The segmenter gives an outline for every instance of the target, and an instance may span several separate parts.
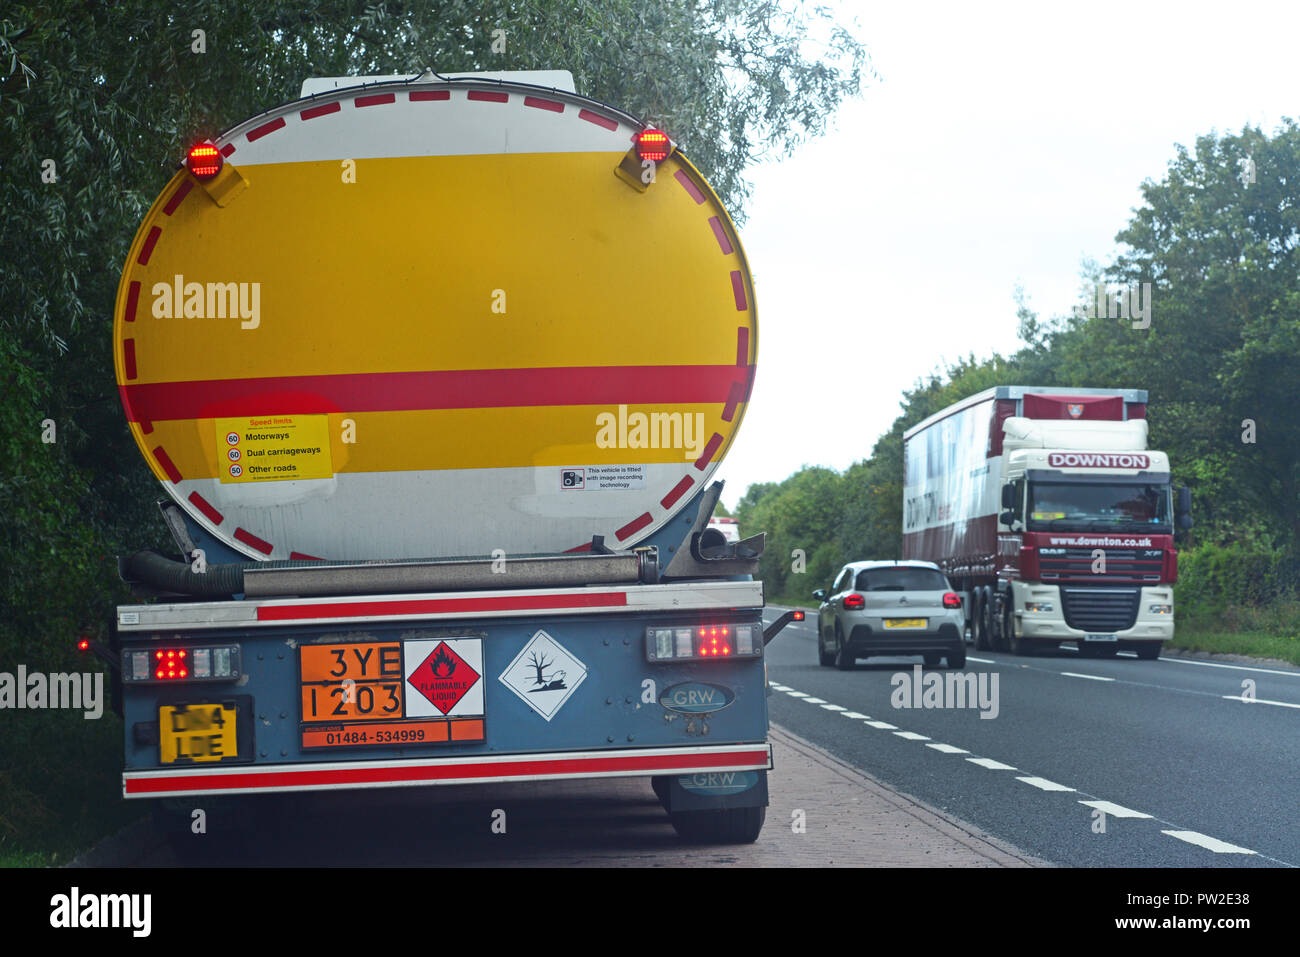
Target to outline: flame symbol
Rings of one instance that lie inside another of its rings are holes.
[[[448,678],[454,673],[456,666],[455,661],[449,656],[445,645],[440,645],[437,653],[431,663],[431,668],[435,677],[440,678]]]

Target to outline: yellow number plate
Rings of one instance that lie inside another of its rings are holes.
[[[237,709],[214,704],[193,704],[186,706],[159,706],[160,763],[167,764],[182,762],[215,762],[236,757],[238,748],[236,730]]]
[[[906,619],[885,619],[884,624],[886,628],[924,628],[928,625],[928,620],[923,618],[910,618]]]

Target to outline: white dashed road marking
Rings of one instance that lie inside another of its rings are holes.
[[[931,740],[927,736],[921,735],[917,733],[908,731],[893,731],[895,735],[908,740],[927,741]]]
[[[969,751],[951,745],[939,743],[930,743],[925,746],[934,749],[946,754],[969,754]]]
[[[978,657],[968,656],[966,661],[971,661],[979,663],[995,664],[997,663],[995,660],[979,658]]]
[[[865,723],[874,728],[885,730],[896,730],[898,727],[886,722],[875,720],[867,720]]]
[[[1257,852],[1221,841],[1195,831],[1179,830],[1162,830],[1163,833],[1184,841],[1210,850],[1216,853],[1242,854],[1255,855]]]
[[[824,704],[826,703],[825,699],[820,699],[820,698],[804,696],[804,698],[807,703],[820,704]]]
[[[1096,800],[1092,801],[1079,801],[1080,804],[1094,808],[1101,811],[1107,815],[1118,818],[1127,818],[1150,819],[1152,815],[1132,810],[1104,800]]]
[[[846,709],[838,705],[826,703],[820,705],[825,710],[844,712]]]
[[[848,718],[854,719],[869,720],[869,716],[853,711],[842,711],[841,715]]]
[[[995,770],[1018,770],[1014,766],[1008,765],[989,758],[969,758],[966,760],[985,768]]]
[[[1102,681],[1114,681],[1115,679],[1111,677],[1084,674],[1068,672],[1060,672],[1061,675],[1079,678]]]
[[[1055,791],[1060,792],[1075,791],[1076,789],[1065,786],[1040,777],[1030,776],[1018,777],[1017,780],[1045,791]]]
[[[1300,709],[1300,704],[1296,703],[1276,701],[1267,699],[1249,698],[1242,696],[1226,696],[1222,696],[1227,700],[1241,701],[1248,704],[1264,704],[1291,708]]]

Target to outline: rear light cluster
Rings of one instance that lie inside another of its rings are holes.
[[[865,608],[865,599],[863,595],[855,593],[851,593],[844,598],[844,608],[847,610],[859,610]]]
[[[720,623],[703,625],[677,625],[669,627],[651,627],[646,630],[646,652],[648,660],[654,661],[738,658],[756,658],[761,656],[763,644],[761,628],[754,624]]]
[[[657,163],[665,160],[671,151],[671,144],[668,136],[662,131],[652,128],[648,128],[638,133],[635,138],[635,143],[638,156],[641,160],[649,160]]]
[[[942,601],[945,608],[959,608],[963,605],[960,596],[952,591],[944,594]]]
[[[134,683],[199,682],[236,680],[240,675],[240,647],[237,643],[211,646],[138,649],[123,651],[123,681]]]
[[[187,164],[190,171],[196,178],[205,181],[215,178],[222,168],[223,164],[223,157],[217,148],[210,143],[201,143],[191,148],[187,155]]]

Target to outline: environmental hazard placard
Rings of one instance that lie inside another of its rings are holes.
[[[477,638],[407,640],[403,644],[405,667],[406,712],[407,717],[424,716],[475,716],[484,714],[482,640]]]
[[[328,416],[319,415],[280,415],[215,419],[216,447],[220,459],[219,476],[222,483],[242,483],[272,480],[293,480],[331,478],[333,474],[330,452]]]
[[[587,667],[544,631],[538,631],[499,677],[501,681],[535,711],[549,722],[587,676]]]

